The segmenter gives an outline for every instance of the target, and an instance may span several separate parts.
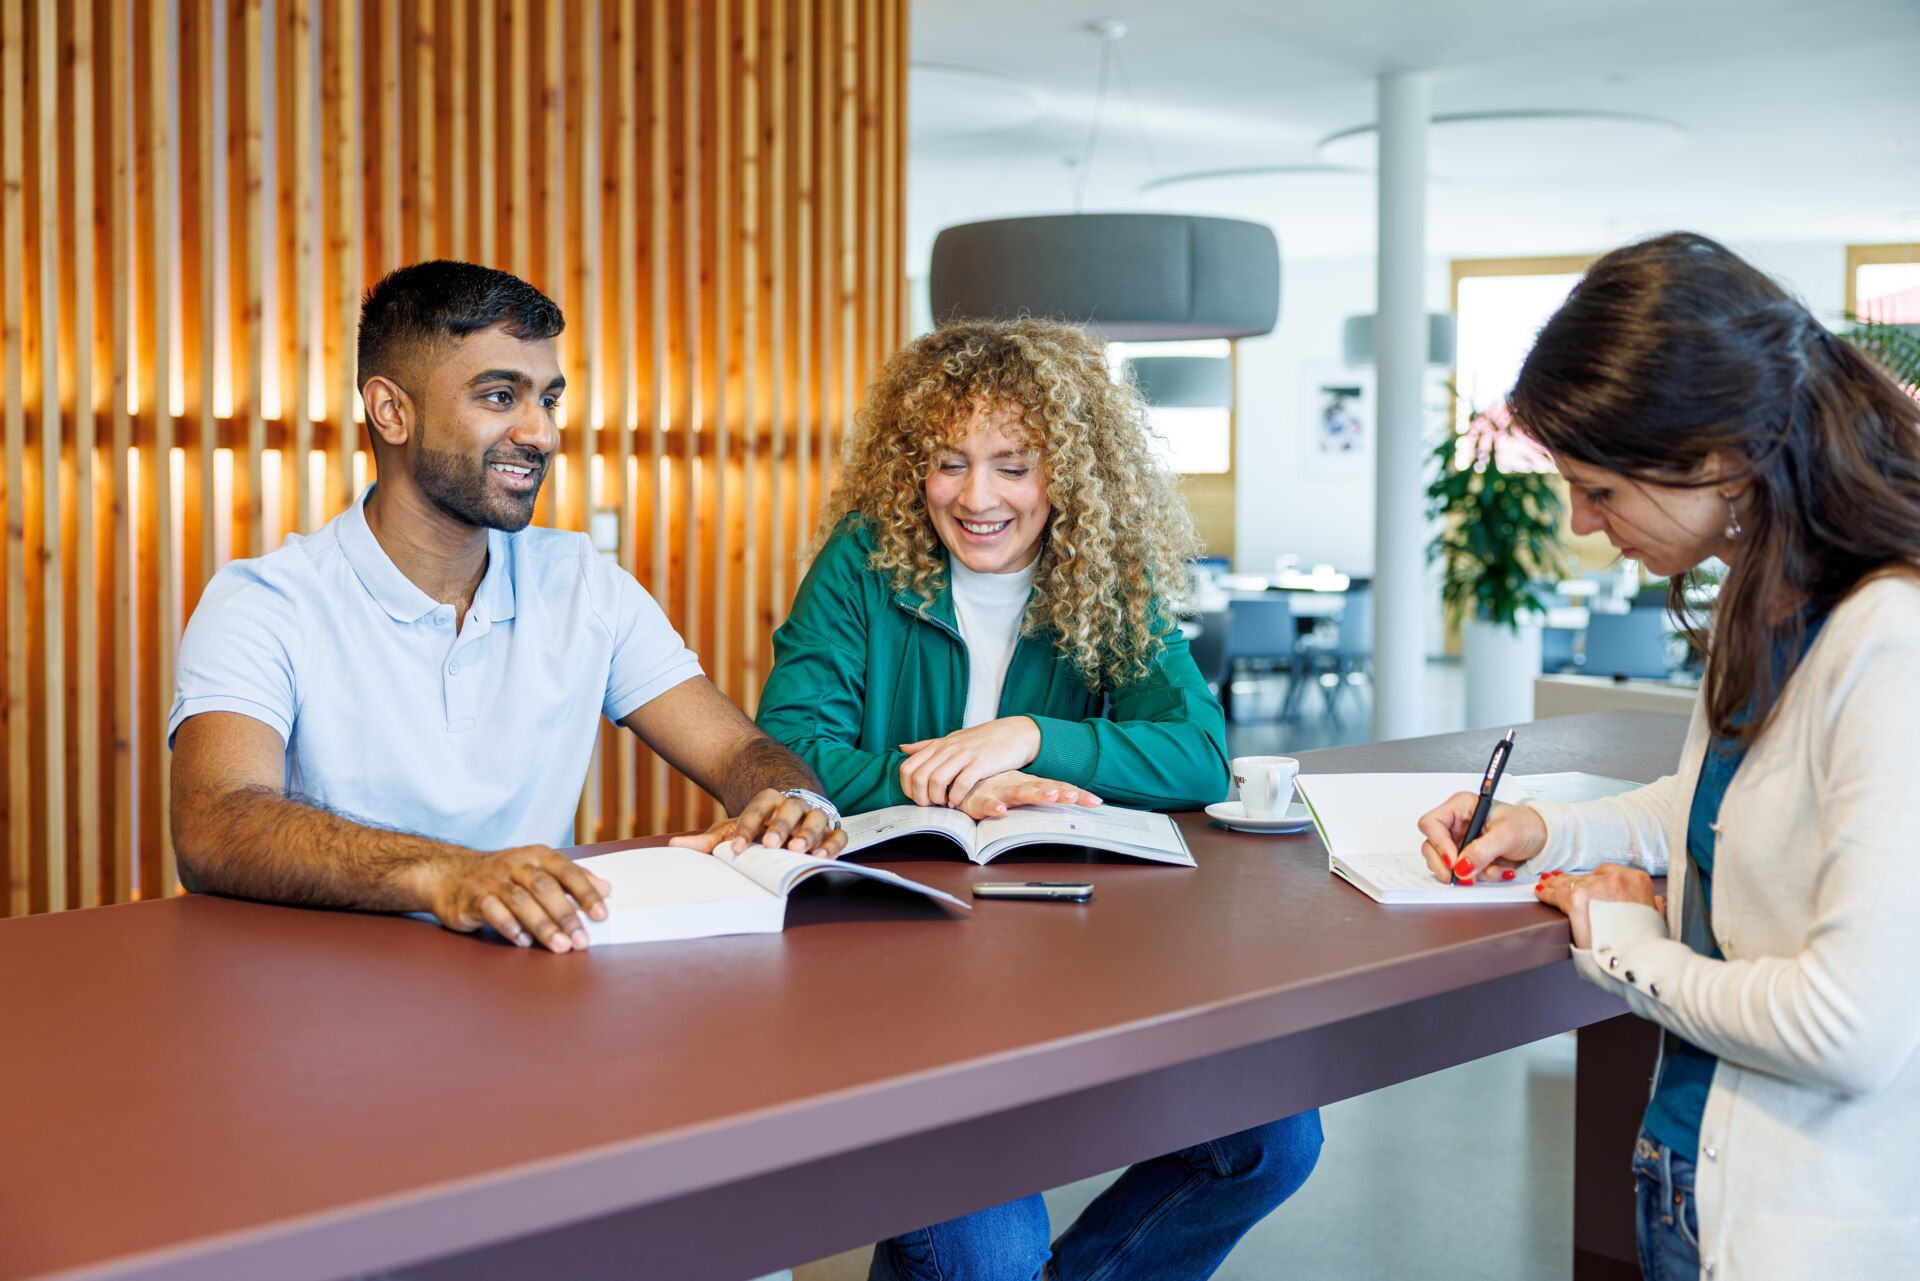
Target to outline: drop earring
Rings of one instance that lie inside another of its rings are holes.
[[[1723,532],[1725,538],[1729,541],[1738,540],[1742,535],[1744,530],[1739,518],[1732,496],[1723,494],[1728,510],[1728,520]]]

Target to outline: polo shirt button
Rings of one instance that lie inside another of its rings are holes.
[[[445,626],[450,620],[450,616],[444,612],[436,615],[435,620],[436,624]]]
[[[451,662],[448,666],[448,675],[456,675],[459,669],[459,664],[456,662]]]

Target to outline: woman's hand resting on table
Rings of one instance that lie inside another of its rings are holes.
[[[1595,900],[1639,903],[1664,913],[1664,900],[1653,893],[1651,879],[1644,871],[1613,864],[1605,864],[1586,874],[1546,873],[1535,887],[1539,899],[1557,908],[1568,916],[1575,947],[1584,950],[1592,947],[1588,905]]]
[[[1083,789],[1016,770],[1010,770],[990,777],[975,785],[958,807],[974,820],[1003,817],[1012,807],[1040,804],[1066,804],[1093,807],[1102,804],[1101,798]]]
[[[1013,716],[996,719],[940,737],[901,745],[908,758],[900,766],[900,787],[915,805],[959,806],[981,781],[1006,772],[1021,770],[1035,759],[1041,747],[1039,726],[1028,716]]]
[[[1547,834],[1544,820],[1531,808],[1494,802],[1480,834],[1464,852],[1459,846],[1468,829],[1479,798],[1473,793],[1459,791],[1420,819],[1417,826],[1425,839],[1421,851],[1429,867],[1442,882],[1454,877],[1463,882],[1488,874],[1497,877],[1536,856],[1545,848]]]

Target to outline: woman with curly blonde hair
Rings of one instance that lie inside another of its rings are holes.
[[[1138,393],[1111,377],[1102,343],[1072,325],[1033,319],[950,323],[892,355],[871,386],[821,525],[819,551],[774,642],[776,662],[764,690],[758,722],[816,770],[835,805],[850,813],[907,803],[959,807],[975,818],[992,818],[1017,805],[1052,802],[1188,809],[1224,798],[1230,782],[1222,714],[1171,616],[1198,541],[1171,477],[1153,455]],[[871,1278],[918,1278],[1209,1277],[1244,1233],[1302,1184],[1316,1162],[1322,1137],[1317,1112],[1308,1112],[1132,1166],[1050,1247],[1045,1203],[1036,1195],[895,1238],[876,1247]]]

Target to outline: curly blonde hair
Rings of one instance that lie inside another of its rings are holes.
[[[1050,510],[1022,634],[1048,633],[1094,689],[1117,689],[1144,679],[1164,645],[1161,633],[1188,592],[1187,562],[1201,547],[1174,478],[1151,450],[1143,403],[1135,387],[1111,377],[1103,343],[1075,325],[1027,318],[949,322],[889,356],[868,390],[819,530],[821,543],[851,514],[865,519],[876,546],[868,564],[889,575],[893,590],[919,595],[923,611],[945,581],[944,552],[926,508],[925,483],[938,451],[954,442],[978,407],[1016,408],[1025,429],[1023,444],[1045,462]]]

